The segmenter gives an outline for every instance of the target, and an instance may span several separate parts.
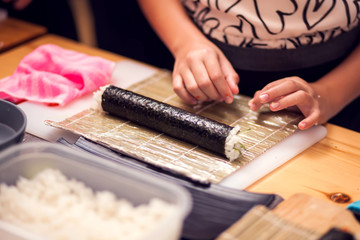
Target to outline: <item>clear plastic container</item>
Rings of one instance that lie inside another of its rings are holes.
[[[189,214],[191,207],[191,198],[188,192],[184,188],[156,177],[117,164],[100,158],[93,155],[77,151],[56,143],[40,142],[34,143],[26,143],[14,146],[0,153],[0,182],[10,185],[14,185],[20,176],[31,178],[39,172],[47,168],[52,168],[60,170],[63,174],[69,178],[73,178],[84,183],[95,191],[101,191],[105,190],[113,192],[117,197],[126,199],[135,205],[144,204],[148,203],[151,198],[159,198],[176,206],[176,210],[173,215],[162,221],[156,226],[152,232],[144,236],[142,239],[179,239],[185,217]],[[17,227],[0,221],[0,236],[7,236],[6,239],[27,240],[44,239],[40,237],[22,230],[17,232]]]

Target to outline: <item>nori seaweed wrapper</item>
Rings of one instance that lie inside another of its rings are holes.
[[[102,95],[101,107],[104,111],[121,118],[127,119],[133,122],[176,138],[196,145],[221,155],[225,157],[225,143],[226,139],[233,127],[187,111],[153,99],[113,86],[108,86]]]

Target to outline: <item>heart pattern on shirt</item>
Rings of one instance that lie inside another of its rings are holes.
[[[277,0],[278,4],[268,4],[272,1],[266,0],[254,0],[255,8],[258,16],[268,33],[274,35],[280,33],[284,30],[285,26],[285,17],[293,14],[298,10],[298,6],[295,0]]]
[[[334,9],[336,2],[336,0],[332,0],[332,5],[326,4],[323,3],[327,2],[327,3],[331,0],[307,0],[307,1],[304,8],[303,15],[304,22],[308,30],[312,29],[313,28],[328,16],[329,13]]]

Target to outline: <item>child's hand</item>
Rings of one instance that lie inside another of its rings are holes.
[[[316,124],[326,122],[320,118],[320,101],[322,100],[311,85],[299,77],[289,77],[275,81],[267,85],[261,90],[256,92],[253,98],[249,102],[249,106],[251,110],[256,111],[265,103],[269,103],[270,109],[273,111],[278,111],[284,109],[295,109],[301,112],[306,117],[299,123],[298,127],[303,130],[309,128]]]
[[[215,46],[206,42],[207,43],[190,43],[186,46],[182,47],[177,53],[175,57],[176,59],[173,74],[173,88],[179,97],[189,104],[196,104],[197,102],[216,101],[224,101],[230,104],[233,100],[233,94],[237,94],[239,91],[237,86],[239,79],[237,74],[230,63],[219,49]]]

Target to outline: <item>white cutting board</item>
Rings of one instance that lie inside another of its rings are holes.
[[[262,177],[269,173],[311,146],[326,136],[327,132],[326,127],[319,125],[306,130],[296,132],[288,137],[286,139],[269,149],[264,153],[222,181],[220,185],[238,189],[244,189]]]
[[[247,165],[223,180],[220,185],[238,189],[243,189],[283,164],[289,160],[326,136],[326,128],[320,125],[304,131],[298,131],[262,154]],[[67,131],[49,126],[44,123],[45,120],[51,120],[57,122],[61,121],[91,107],[94,103],[92,93],[73,101],[69,104],[63,107],[50,107],[43,104],[39,104],[30,102],[25,102],[18,105],[26,113],[28,121],[26,132],[34,135],[49,141],[54,142],[62,136],[70,142],[75,142],[79,136]],[[122,61],[118,62],[112,76],[112,84],[124,88],[126,88],[135,83],[143,80],[153,75],[157,70],[146,65],[133,61]]]

